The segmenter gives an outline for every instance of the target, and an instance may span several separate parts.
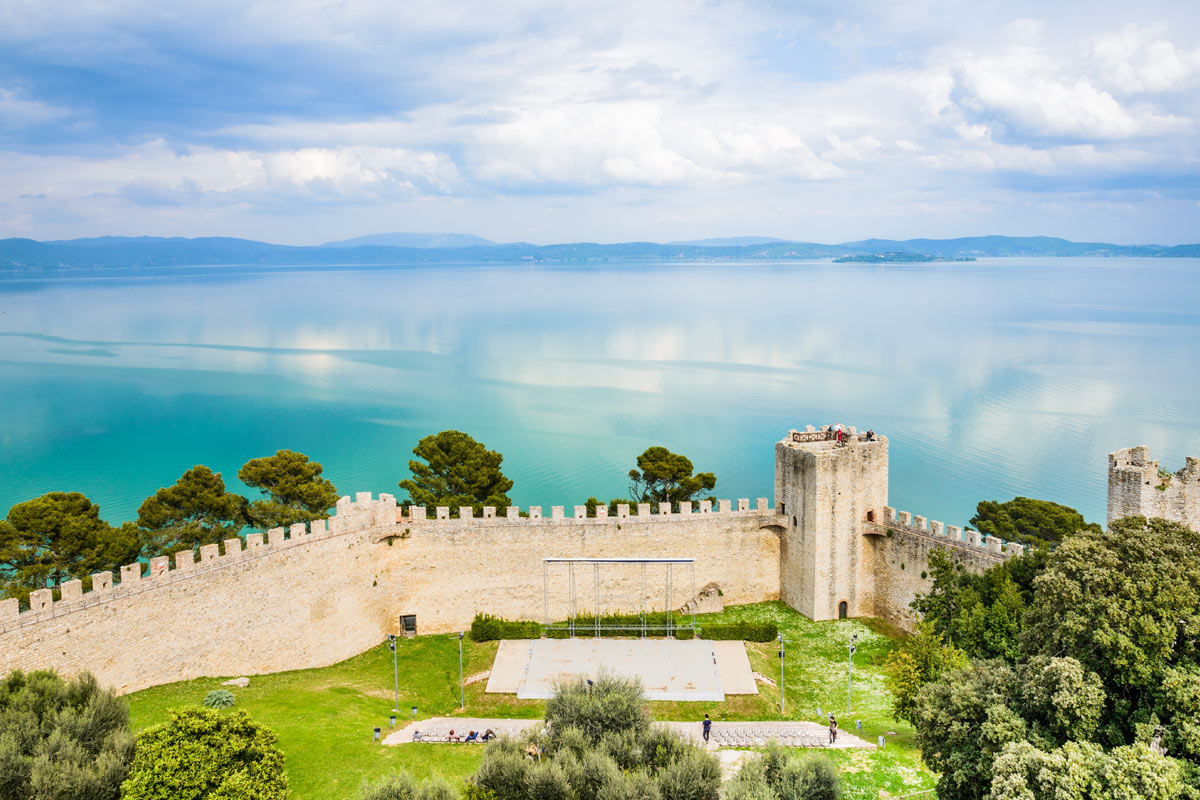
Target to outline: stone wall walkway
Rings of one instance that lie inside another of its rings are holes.
[[[732,722],[714,721],[710,735],[708,749],[767,746],[772,740],[785,747],[873,748],[877,746],[847,731],[839,731],[836,743],[829,745],[827,727],[819,723],[792,721]],[[382,742],[386,745],[397,745],[413,742],[415,733],[421,733],[417,741],[448,742],[451,729],[456,736],[465,737],[471,729],[482,733],[490,728],[498,735],[515,736],[542,723],[540,719],[498,719],[494,718],[438,717],[412,723],[388,735]],[[666,727],[698,743],[702,741],[702,726],[700,722],[683,722],[661,721],[654,724]]]

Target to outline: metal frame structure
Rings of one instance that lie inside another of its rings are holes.
[[[606,633],[617,636],[635,635],[646,639],[652,630],[661,630],[664,637],[671,637],[676,630],[697,630],[694,607],[690,615],[690,623],[676,624],[673,604],[673,568],[677,565],[688,565],[690,576],[690,600],[695,597],[695,558],[542,558],[543,570],[544,632],[566,631],[570,638],[575,638],[578,629],[576,623],[579,613],[576,585],[576,569],[578,565],[591,565],[595,592],[594,621],[590,631],[592,636],[601,637]],[[601,594],[601,567],[607,564],[632,564],[641,566],[641,593],[637,596]],[[549,589],[550,567],[562,564],[566,565],[568,574],[568,614],[566,623],[554,624],[550,618]],[[650,625],[648,621],[647,601],[648,597],[647,568],[651,565],[665,565],[664,607],[666,622],[664,626]],[[637,600],[639,622],[636,626],[601,624],[604,602],[614,600]]]

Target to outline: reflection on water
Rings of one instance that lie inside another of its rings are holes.
[[[245,460],[288,446],[319,459],[341,491],[395,491],[417,438],[443,428],[462,428],[503,453],[517,503],[549,506],[626,494],[624,475],[645,446],[663,443],[717,474],[720,497],[771,495],[774,442],[791,426],[840,420],[890,435],[893,504],[950,523],[963,523],[979,499],[1032,495],[1068,503],[1103,521],[1107,451],[1143,443],[1169,468],[1200,452],[1196,348],[1200,341],[1200,262],[1192,260],[1004,259],[966,264],[898,266],[812,264],[632,265],[574,268],[472,266],[357,270],[218,270],[0,278],[0,513],[12,503],[55,489],[85,491],[111,520],[133,517],[142,498],[199,462],[232,476]]]

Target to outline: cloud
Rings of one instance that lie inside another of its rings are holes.
[[[859,238],[880,220],[907,221],[915,235],[970,191],[974,224],[997,230],[1038,216],[1031,203],[1079,204],[1102,233],[1116,214],[1147,224],[1146,205],[1179,196],[1194,216],[1193,178],[1199,171],[1200,22],[1165,3],[1045,6],[1026,0],[965,10],[945,0],[821,2],[794,6],[766,2],[582,0],[568,8],[543,0],[422,4],[204,0],[168,8],[148,0],[45,2],[0,9],[0,224],[34,234],[45,220],[83,219],[83,232],[103,233],[113,226],[180,232],[190,210],[197,224],[246,228],[245,215],[274,220],[279,239],[338,238],[372,229],[315,229],[403,218],[505,238],[571,239],[570,231],[606,230],[615,238],[677,238],[746,233],[759,223],[821,227],[770,233],[809,238]],[[483,229],[513,219],[517,229]],[[1174,209],[1156,219],[1186,220]],[[68,232],[47,221],[50,236]]]

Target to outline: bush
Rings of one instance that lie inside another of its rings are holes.
[[[688,748],[658,772],[657,780],[662,797],[672,800],[717,800],[721,783],[721,769],[715,757],[708,753],[695,748]],[[812,800],[826,800],[815,796]]]
[[[601,672],[591,688],[581,679],[559,685],[546,705],[545,720],[553,736],[569,728],[576,728],[592,743],[598,742],[606,733],[629,731],[640,737],[649,729],[650,722],[643,698],[643,688],[639,680]]]
[[[273,732],[252,722],[245,712],[220,713],[210,709],[194,707],[170,711],[168,721],[148,728],[138,735],[132,768],[121,789],[121,800],[171,800],[175,798],[236,800],[287,800],[288,788],[283,755],[275,745],[276,737]]]
[[[662,796],[654,779],[645,773],[641,772],[622,773],[618,772],[607,780],[601,788],[597,796],[597,800],[661,800]]]
[[[77,800],[116,800],[133,758],[133,737],[128,728],[128,705],[110,690],[102,690],[93,676],[84,672],[67,681],[52,671],[25,673],[16,670],[0,681],[0,800]]]
[[[765,622],[742,621],[733,623],[703,625],[701,630],[702,638],[710,640],[740,640],[756,642],[768,642],[776,640],[778,635],[778,628],[774,622]]]
[[[643,623],[648,637],[667,636],[668,626],[673,636],[678,639],[689,639],[694,637],[690,628],[680,629],[684,617],[674,611],[670,616],[664,612],[648,612],[644,617],[639,614],[604,614],[599,617],[599,623],[602,628],[625,628],[625,631],[602,631],[603,634],[618,636],[636,636],[641,634]],[[577,638],[589,638],[594,636],[597,619],[595,614],[581,614],[575,618],[575,629],[574,633]],[[547,632],[547,638],[567,638],[566,632],[561,630]],[[558,622],[559,627],[566,622]]]
[[[839,793],[837,773],[831,763],[825,759],[809,758],[788,761],[779,776],[778,785],[773,787],[780,800],[837,800]]]
[[[474,778],[475,785],[492,793],[496,800],[526,800],[526,782],[532,763],[526,760],[521,753],[501,748],[493,748],[489,746],[482,763]]]
[[[459,793],[450,785],[442,779],[434,779],[419,786],[407,773],[398,773],[380,779],[372,783],[365,781],[361,785],[357,796],[357,800],[457,800]]]
[[[415,781],[406,773],[399,773],[383,777],[377,781],[370,783],[364,780],[358,794],[358,800],[416,800],[417,792]]]
[[[562,768],[556,763],[547,761],[537,765],[529,771],[527,778],[527,785],[525,797],[529,800],[573,800],[572,788]]]
[[[234,695],[230,692],[226,690],[213,690],[207,694],[201,703],[204,707],[218,709],[227,709],[233,707],[236,701]]]
[[[541,638],[542,626],[535,621],[513,621],[486,614],[477,614],[473,620],[470,631],[470,635],[473,641],[480,642],[510,639],[520,639]]]
[[[439,778],[435,778],[422,784],[417,794],[417,800],[458,800],[460,794],[453,786],[443,779]]]

